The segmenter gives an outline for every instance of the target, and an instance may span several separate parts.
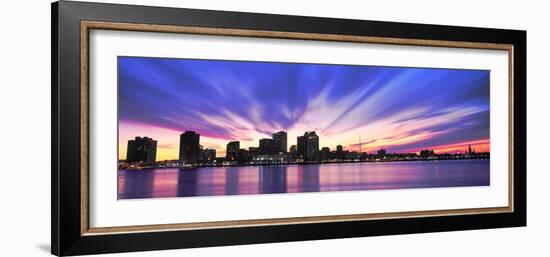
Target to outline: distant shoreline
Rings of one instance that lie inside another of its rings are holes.
[[[173,169],[175,168],[187,170],[194,170],[200,168],[214,168],[237,167],[251,167],[274,166],[313,165],[334,164],[345,164],[368,163],[383,163],[406,162],[415,162],[448,161],[453,161],[476,160],[490,160],[490,158],[466,158],[444,159],[439,159],[436,158],[432,159],[425,159],[405,160],[369,161],[371,160],[351,161],[345,161],[323,162],[282,163],[268,163],[246,164],[217,165],[204,165],[187,167],[183,166],[149,166],[140,168],[128,169],[117,169],[120,171],[126,170],[129,171],[136,170],[159,169]]]

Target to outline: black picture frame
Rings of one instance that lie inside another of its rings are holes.
[[[216,246],[355,237],[511,227],[526,226],[526,31],[387,22],[325,18],[218,11],[61,1],[52,4],[52,82],[52,109],[51,218],[51,253],[58,256]],[[465,215],[446,215],[442,216],[298,224],[170,231],[119,233],[113,234],[81,235],[81,176],[80,172],[81,158],[80,61],[81,20],[147,24],[294,32],[412,39],[511,44],[514,50],[513,55],[513,163],[514,211],[505,213],[492,213]]]

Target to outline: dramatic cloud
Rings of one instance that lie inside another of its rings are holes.
[[[192,130],[201,134],[201,145],[223,151],[228,140],[241,140],[241,147],[256,146],[260,138],[270,137],[272,132],[283,130],[289,133],[289,146],[296,143],[296,136],[312,130],[320,134],[320,146],[328,146],[333,150],[339,143],[349,150],[373,151],[383,147],[392,152],[404,152],[433,147],[442,151],[456,151],[473,142],[481,150],[489,150],[489,71],[417,68],[252,62],[123,57],[119,57],[119,130],[121,155],[125,150],[126,141],[135,136],[150,136],[159,141],[160,146],[174,146],[170,149],[159,149],[159,154],[167,158],[177,157],[178,134],[186,130]]]

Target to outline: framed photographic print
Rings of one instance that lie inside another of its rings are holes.
[[[52,5],[52,254],[72,255],[352,237],[522,226],[526,225],[526,96],[526,31],[308,17],[60,1]]]

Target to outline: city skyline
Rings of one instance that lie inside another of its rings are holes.
[[[390,67],[224,61],[123,57],[119,57],[119,159],[126,159],[127,142],[137,136],[148,136],[157,140],[157,160],[174,160],[179,158],[180,134],[186,131],[195,131],[201,135],[201,146],[215,149],[217,157],[226,157],[226,144],[230,141],[240,141],[240,148],[258,147],[259,139],[271,138],[276,131],[286,131],[288,135],[286,151],[293,145],[297,145],[296,139],[306,131],[315,131],[319,136],[319,149],[328,146],[332,152],[339,144],[349,151],[375,152],[379,149],[397,153],[419,152],[426,149],[432,149],[439,153],[452,153],[462,151],[465,145],[470,145],[479,151],[489,152],[489,71]]]
[[[335,159],[363,159],[372,158],[372,156],[396,155],[404,155],[410,157],[412,153],[417,157],[432,157],[438,155],[445,155],[444,157],[463,155],[469,155],[474,158],[488,158],[490,152],[478,152],[469,143],[464,151],[457,151],[450,153],[441,153],[431,149],[425,149],[418,152],[395,153],[390,152],[385,149],[378,149],[376,152],[352,151],[346,149],[341,145],[337,145],[335,149],[328,147],[319,145],[319,136],[313,131],[306,131],[303,136],[298,136],[296,145],[292,145],[288,148],[283,147],[287,142],[287,133],[284,131],[273,132],[272,138],[263,138],[259,140],[258,145],[245,148],[240,148],[240,141],[231,141],[227,142],[225,156],[221,157],[216,155],[216,149],[204,146],[200,144],[200,135],[193,131],[186,131],[180,134],[179,157],[177,160],[180,164],[196,164],[221,160],[243,164],[247,163],[258,164],[253,162],[258,160],[281,161],[287,163],[295,163],[296,159],[300,159],[300,162],[320,162]],[[128,141],[126,158],[123,161],[128,164],[139,162],[143,162],[154,165],[156,162],[156,151],[157,141],[151,138],[136,136],[135,138]],[[352,154],[347,157],[330,155],[343,155]],[[476,152],[481,155],[475,156]],[[165,161],[175,161],[173,160],[162,160]]]

